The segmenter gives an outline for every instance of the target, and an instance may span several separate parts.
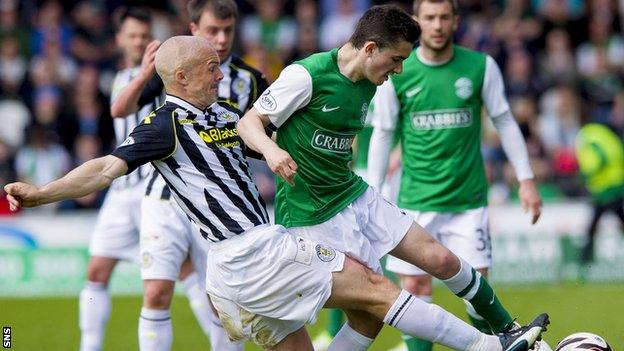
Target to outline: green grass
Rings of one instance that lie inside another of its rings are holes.
[[[605,337],[614,350],[624,350],[624,284],[584,285],[571,285],[558,286],[502,287],[497,290],[500,297],[511,312],[518,315],[522,323],[541,312],[548,312],[551,316],[552,324],[545,338],[553,345],[563,337],[577,331],[590,331]],[[13,350],[78,350],[79,335],[78,322],[78,302],[77,298],[26,299],[0,299],[0,325],[12,327]],[[113,301],[113,309],[106,335],[105,350],[138,350],[136,334],[137,319],[141,301],[139,297],[115,297]],[[172,308],[174,331],[174,350],[208,350],[208,345],[205,337],[196,323],[185,298],[181,296],[175,296]],[[435,302],[463,317],[463,303],[444,289],[438,288],[435,297]],[[400,337],[398,332],[385,328],[370,350],[387,350],[399,342]],[[311,334],[316,335],[324,324],[326,316],[323,312],[317,324],[309,328]],[[245,350],[258,350],[249,344]],[[438,346],[438,351],[447,349]]]

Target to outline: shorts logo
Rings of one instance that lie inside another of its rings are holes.
[[[275,111],[277,107],[276,101],[275,100],[273,96],[271,95],[270,90],[268,90],[260,96],[260,106],[267,110],[268,111]]]
[[[142,255],[142,267],[145,269],[149,268],[152,264],[153,263],[153,259],[152,255],[148,252],[143,252]]]
[[[334,249],[330,247],[321,244],[317,244],[315,248],[316,253],[318,257],[321,261],[328,262],[332,261],[336,256],[336,253]]]

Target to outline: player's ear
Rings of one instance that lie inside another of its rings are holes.
[[[174,79],[178,84],[183,85],[187,85],[188,81],[188,79],[186,73],[183,69],[179,68],[174,73]]]
[[[189,27],[192,34],[193,35],[195,36],[199,29],[198,25],[194,22],[192,20],[189,24]]]
[[[376,48],[378,48],[378,46],[376,42],[372,41],[368,41],[364,43],[363,48],[364,51],[367,57],[371,57]]]

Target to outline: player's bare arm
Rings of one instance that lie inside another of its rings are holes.
[[[535,224],[538,220],[541,214],[542,201],[534,183],[533,179],[526,179],[521,181],[520,180],[519,192],[519,196],[522,207],[525,213],[529,211],[532,215],[532,224]]]
[[[102,189],[110,185],[113,180],[125,174],[128,169],[126,162],[121,159],[111,155],[101,157],[88,161],[71,171],[65,176],[46,185],[41,187],[19,182],[7,184],[3,189],[8,193],[7,198],[10,204],[10,209],[14,211],[21,207],[34,207],[67,199],[78,198]]]
[[[139,100],[141,93],[155,73],[155,54],[161,43],[160,41],[154,40],[148,44],[142,59],[140,73],[130,81],[130,83],[119,92],[111,104],[110,111],[112,118],[123,118],[135,112],[139,109]]]
[[[247,112],[237,125],[237,129],[239,134],[246,144],[249,147],[263,155],[270,169],[291,185],[294,185],[294,179],[297,169],[297,165],[288,152],[280,148],[272,138],[266,135],[265,128],[270,122],[269,117],[258,113],[255,107]]]

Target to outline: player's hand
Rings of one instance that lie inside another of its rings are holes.
[[[523,210],[526,213],[530,211],[532,214],[532,224],[535,224],[539,218],[541,214],[542,201],[540,196],[538,192],[532,179],[527,179],[520,182],[519,192],[519,196]]]
[[[7,198],[9,202],[10,210],[15,211],[22,207],[33,207],[37,206],[41,204],[40,200],[39,188],[33,185],[25,183],[17,182],[5,185],[4,189],[7,194]]]
[[[162,43],[158,40],[154,40],[148,44],[142,59],[141,65],[141,69],[142,73],[147,75],[152,76],[155,70],[155,55],[157,50]]]
[[[278,175],[288,183],[292,186],[294,186],[294,178],[296,174],[297,169],[297,165],[288,152],[278,147],[277,147],[270,152],[264,154],[267,163],[269,167],[274,173]]]

